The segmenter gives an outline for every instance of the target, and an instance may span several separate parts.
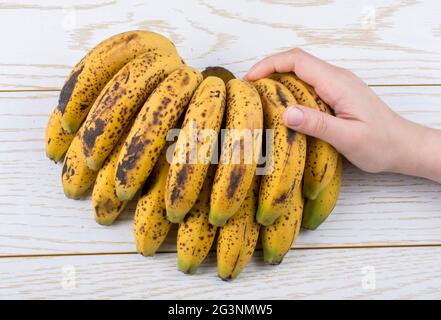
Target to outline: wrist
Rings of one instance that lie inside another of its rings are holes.
[[[425,127],[418,124],[397,116],[396,123],[392,135],[391,161],[388,171],[409,175],[422,177],[439,182],[441,182],[441,131]]]

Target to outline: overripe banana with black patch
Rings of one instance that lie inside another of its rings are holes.
[[[67,151],[75,135],[68,132],[62,128],[61,123],[61,113],[56,107],[52,112],[50,117],[46,128],[45,139],[45,148],[47,157],[52,160],[56,162],[60,161]]]
[[[160,151],[166,143],[166,136],[169,130],[174,127],[190,100],[195,90],[202,80],[202,76],[200,72],[193,68],[184,66],[172,73],[162,82],[159,85],[150,96],[137,116],[119,156],[118,164],[115,178],[117,196],[122,200],[130,200],[141,187],[151,171],[159,155]]]
[[[339,156],[335,173],[333,177],[329,183],[319,194],[314,200],[306,199],[305,206],[303,214],[302,227],[307,229],[314,230],[318,228],[327,218],[333,210],[337,202],[340,191],[342,178],[342,156]]]
[[[295,187],[294,194],[295,194],[293,202],[290,206],[288,211],[280,216],[272,225],[268,226],[262,227],[261,231],[261,235],[264,257],[264,261],[270,264],[280,264],[286,254],[292,246],[296,239],[299,233],[302,221],[302,215],[304,203],[301,184],[300,184]]]
[[[165,185],[169,167],[169,164],[166,159],[166,148],[164,148],[155,166],[143,187],[140,198],[137,203],[134,220],[134,233],[137,252],[145,256],[153,256],[165,239],[171,227],[171,223],[167,220],[164,199],[164,195]]]
[[[226,88],[224,83],[219,77],[207,77],[199,86],[196,90],[189,105],[175,146],[173,160],[169,172],[167,180],[165,198],[168,219],[172,222],[181,222],[187,213],[194,205],[204,182],[212,157],[221,125],[225,107]]]
[[[62,125],[65,130],[72,133],[76,132],[87,115],[92,105],[104,87],[115,74],[119,70],[128,62],[146,52],[176,53],[176,49],[172,42],[166,38],[156,33],[138,30],[117,34],[101,42],[94,48],[73,68],[62,89],[59,97],[58,108],[62,115]]]
[[[232,216],[224,226],[220,229],[217,244],[217,269],[219,277],[224,280],[231,280],[236,278],[250,260],[254,252],[258,239],[260,226],[255,220],[255,215],[258,201],[259,185],[259,176],[254,175],[253,180],[247,193],[245,198],[236,214]]]
[[[177,53],[162,53],[158,51],[147,53],[131,61],[127,64],[111,79],[97,99],[94,104],[84,123],[84,133],[81,140],[87,166],[93,170],[99,170],[105,160],[133,118],[142,106],[150,94],[165,77],[183,64]]]
[[[304,186],[303,188],[304,196],[309,199],[315,199],[331,180],[334,174],[337,164],[338,153],[335,148],[328,143],[319,139],[312,137],[307,137],[308,142],[307,153],[304,175]],[[298,103],[329,114],[332,114],[330,107],[323,102],[321,98],[317,95],[313,88],[301,80],[292,73],[285,73],[283,74],[274,74],[273,78],[283,84],[292,92]]]
[[[229,218],[233,216],[239,208],[246,195],[256,171],[256,167],[261,148],[263,123],[262,106],[259,95],[251,83],[236,79],[228,81],[227,90],[226,133],[223,140],[220,161],[217,169],[212,190],[209,219],[210,223],[216,226],[221,226],[225,224]]]
[[[280,216],[288,213],[291,209],[295,195],[296,188],[301,184],[305,163],[307,145],[305,135],[294,131],[288,128],[284,125],[282,117],[284,109],[289,105],[296,104],[296,100],[291,93],[283,84],[271,79],[262,79],[254,82],[254,85],[259,93],[262,101],[264,114],[265,128],[273,130],[273,143],[267,144],[270,148],[267,152],[267,161],[266,166],[273,169],[268,173],[263,175],[259,195],[259,204],[256,217],[258,222],[263,225],[271,225]]]
[[[75,136],[71,143],[64,159],[62,174],[62,182],[64,193],[68,198],[77,199],[84,195],[87,190],[91,187],[96,178],[97,173],[91,170],[85,165],[84,156],[82,152],[81,140],[81,136],[83,133],[83,128],[82,126]]]
[[[117,197],[115,187],[115,175],[118,157],[129,131],[127,128],[125,134],[120,139],[108,157],[99,171],[93,188],[92,197],[92,205],[94,212],[94,217],[96,222],[102,225],[111,225],[114,221],[121,213],[127,205],[127,201],[122,201]]]
[[[207,256],[212,246],[215,236],[217,228],[209,223],[208,218],[210,206],[210,199],[211,189],[216,167],[212,164],[209,169],[199,195],[194,205],[185,217],[184,221],[179,225],[177,237],[178,270],[185,273],[192,274],[196,272],[199,266]]]

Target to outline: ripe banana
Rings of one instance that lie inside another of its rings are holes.
[[[64,193],[68,198],[79,199],[89,188],[94,182],[96,177],[96,173],[88,168],[85,164],[81,144],[81,136],[83,133],[83,128],[82,126],[75,136],[66,154],[64,161],[62,172],[62,182]]]
[[[169,167],[169,164],[166,159],[166,149],[165,147],[143,188],[141,196],[137,203],[134,220],[134,233],[137,252],[145,256],[153,256],[166,237],[171,227],[171,223],[167,220],[166,215],[164,199],[164,195],[165,185]]]
[[[250,83],[236,79],[228,81],[227,88],[226,132],[222,146],[220,161],[216,173],[212,190],[209,219],[210,223],[216,226],[221,226],[225,224],[229,218],[233,216],[239,208],[246,195],[256,171],[256,166],[262,142],[262,132],[263,124],[262,105],[257,91]]]
[[[46,129],[45,141],[46,143],[46,154],[48,158],[56,162],[60,161],[68,149],[75,135],[68,132],[62,128],[61,123],[61,112],[56,107],[52,113],[49,119]]]
[[[217,269],[219,277],[225,280],[230,280],[235,279],[252,257],[258,238],[260,225],[255,220],[255,215],[257,207],[259,188],[259,176],[254,175],[252,183],[240,208],[234,216],[232,216],[224,226],[220,228],[217,245]]]
[[[305,135],[294,131],[288,128],[283,124],[282,115],[285,108],[290,105],[296,104],[296,100],[287,88],[283,85],[271,79],[263,79],[253,82],[261,97],[264,113],[265,128],[273,130],[274,137],[274,141],[267,153],[267,166],[272,167],[272,171],[263,176],[262,178],[259,196],[259,204],[256,218],[259,223],[266,226],[272,224],[279,216],[287,214],[291,209],[295,195],[295,190],[301,183],[305,164],[306,152],[306,139]]]
[[[201,189],[211,161],[218,134],[220,129],[225,107],[226,88],[224,83],[219,77],[207,77],[200,85],[195,92],[186,112],[183,124],[174,150],[173,163],[171,164],[167,180],[165,198],[168,219],[172,222],[180,222],[195,203]]]
[[[324,188],[314,200],[306,199],[305,207],[303,214],[302,227],[308,229],[313,230],[317,229],[319,225],[325,221],[335,207],[340,191],[342,176],[342,157],[339,155],[338,160],[337,168],[335,173],[329,184]]]
[[[127,205],[127,201],[122,201],[117,198],[115,187],[115,174],[118,157],[129,131],[127,129],[126,132],[120,139],[99,171],[93,188],[92,197],[92,204],[94,212],[95,221],[102,225],[109,225],[113,223],[116,218],[117,218]]]
[[[99,170],[105,160],[133,118],[146,100],[149,95],[162,79],[182,65],[181,59],[176,53],[164,54],[159,52],[149,52],[133,60],[124,66],[110,81],[105,87],[94,104],[84,123],[84,133],[82,139],[83,152],[85,156],[86,165],[93,170]]]
[[[159,155],[160,150],[164,147],[169,129],[173,128],[186,107],[198,85],[202,80],[202,75],[195,69],[185,65],[169,75],[155,90],[148,99],[137,116],[124,145],[119,157],[117,169],[115,177],[116,183],[116,190],[118,197],[122,200],[130,200],[141,187],[151,171]]]
[[[315,199],[317,196],[325,187],[333,177],[337,164],[338,153],[335,148],[326,142],[313,137],[308,137],[307,155],[304,174],[304,183],[303,192],[305,197],[309,199]],[[315,92],[313,88],[301,80],[292,73],[287,74],[276,74],[272,76],[283,84],[289,89],[300,104],[304,105],[329,114],[333,114],[328,105],[322,101]]]
[[[272,225],[263,227],[261,231],[262,244],[265,262],[272,264],[280,264],[284,257],[295,241],[299,233],[301,225],[304,200],[303,200],[301,184],[294,189],[295,197],[287,213],[281,215]]]
[[[212,246],[215,236],[217,228],[209,223],[208,216],[210,205],[210,199],[211,187],[215,172],[215,165],[211,165],[207,174],[200,193],[195,204],[186,216],[183,222],[179,225],[177,237],[178,270],[190,274],[194,274],[199,266],[207,256]]]
[[[137,30],[118,34],[111,37],[100,43],[87,54],[74,68],[67,79],[61,91],[59,98],[58,108],[62,114],[62,125],[65,130],[72,133],[76,132],[87,115],[93,103],[101,91],[118,70],[131,60],[146,52],[171,52],[176,54],[176,49],[172,42],[166,38],[158,34],[151,32]]]
[[[234,74],[228,70],[222,67],[218,66],[213,66],[215,67],[208,67],[203,71],[202,72],[204,79],[211,76],[215,76],[222,79],[226,85],[228,81],[235,78]]]

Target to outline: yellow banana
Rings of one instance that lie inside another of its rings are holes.
[[[208,67],[203,71],[202,72],[204,79],[211,76],[215,76],[223,80],[226,85],[230,79],[235,79],[235,77],[233,73],[232,73],[228,70],[222,67],[218,66],[213,66],[215,67]]]
[[[127,205],[127,201],[122,201],[117,198],[115,187],[115,174],[118,157],[129,131],[127,129],[126,132],[120,139],[108,157],[99,171],[93,188],[92,197],[92,204],[94,212],[95,221],[102,225],[109,225],[113,223],[116,218],[117,218]]]
[[[302,227],[307,229],[314,230],[322,223],[323,223],[330,214],[334,208],[338,199],[340,191],[342,176],[342,158],[340,155],[338,158],[337,170],[336,168],[335,174],[328,185],[324,188],[314,200],[306,199],[305,206],[303,214]]]
[[[133,118],[146,100],[149,95],[162,79],[182,65],[181,58],[175,53],[165,54],[158,52],[149,52],[133,60],[124,66],[110,81],[105,87],[95,102],[84,123],[84,133],[82,139],[83,152],[85,156],[86,165],[93,170],[99,170],[105,160]]]
[[[224,226],[220,228],[217,245],[217,269],[219,277],[225,280],[230,280],[236,278],[250,260],[255,249],[258,238],[260,225],[255,220],[255,215],[257,207],[259,187],[259,176],[255,175],[245,198],[236,214],[230,218]]]
[[[171,52],[176,53],[176,49],[172,42],[166,38],[158,34],[151,32],[136,30],[115,35],[101,42],[86,55],[74,68],[67,79],[61,91],[59,98],[58,108],[62,114],[62,125],[65,130],[72,133],[76,132],[87,115],[92,105],[101,91],[118,70],[131,60],[146,52]]]
[[[259,205],[256,217],[257,221],[263,225],[271,225],[280,216],[288,213],[291,209],[295,193],[296,187],[301,184],[305,164],[306,152],[306,139],[305,135],[294,131],[286,127],[283,122],[282,117],[284,109],[289,105],[296,104],[296,100],[287,88],[282,84],[271,79],[263,79],[253,82],[261,97],[264,113],[265,128],[273,130],[274,138],[270,150],[267,150],[267,167],[272,168],[270,172],[262,176],[259,197]]]
[[[144,182],[150,173],[159,155],[160,150],[164,147],[169,129],[173,128],[186,107],[198,85],[202,80],[202,75],[196,69],[186,66],[184,66],[172,73],[162,82],[158,86],[148,99],[137,116],[124,145],[119,157],[117,169],[115,177],[116,183],[116,190],[118,197],[122,200],[130,200],[142,186]]]
[[[134,233],[137,252],[145,256],[153,256],[165,239],[171,227],[171,223],[167,220],[166,215],[164,199],[164,195],[165,185],[169,167],[169,164],[166,159],[166,148],[164,148],[155,166],[145,184],[142,191],[141,196],[137,203],[134,220]]]
[[[304,174],[304,183],[303,192],[305,197],[309,199],[315,199],[320,192],[329,182],[333,177],[337,164],[338,153],[335,148],[326,142],[313,137],[308,137],[307,155]],[[328,105],[322,101],[315,92],[313,88],[301,80],[292,73],[288,74],[276,74],[272,77],[283,84],[289,89],[300,104],[304,105],[329,114],[333,114]]]
[[[56,162],[60,161],[68,149],[75,135],[68,132],[62,128],[61,123],[61,112],[56,107],[52,113],[49,119],[46,129],[45,141],[46,143],[46,154],[48,158]]]
[[[96,173],[88,168],[85,164],[81,146],[81,136],[83,133],[83,128],[82,126],[75,136],[66,154],[64,161],[62,172],[62,183],[64,192],[67,197],[74,199],[79,199],[89,188],[94,182],[96,177]]]
[[[197,199],[205,178],[217,140],[217,136],[220,129],[225,107],[225,102],[226,90],[224,82],[219,77],[208,77],[203,81],[195,92],[186,112],[184,120],[174,151],[173,163],[171,164],[167,180],[165,198],[168,219],[173,222],[181,222],[184,217],[193,206]],[[203,133],[207,133],[206,137]]]
[[[256,166],[261,147],[263,122],[262,107],[258,92],[250,83],[236,79],[228,81],[227,88],[227,100],[226,127],[227,131],[223,140],[220,161],[216,173],[212,190],[209,219],[210,223],[216,226],[221,226],[225,224],[229,218],[233,216],[239,208],[246,195],[256,171]]]
[[[210,201],[211,187],[215,172],[215,165],[212,165],[208,171],[200,193],[195,204],[185,218],[183,222],[179,225],[177,237],[178,270],[186,273],[193,274],[209,253],[214,240],[217,228],[209,223],[208,216],[210,205]]]
[[[303,200],[301,184],[294,189],[295,196],[288,211],[280,216],[272,225],[263,227],[261,231],[262,244],[265,262],[272,264],[280,264],[284,257],[295,241],[299,233],[301,225],[304,200]]]

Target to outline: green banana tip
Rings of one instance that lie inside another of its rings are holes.
[[[212,211],[210,211],[209,214],[209,223],[214,226],[219,227],[220,227],[224,226],[227,221],[225,218],[218,217],[218,215]]]

